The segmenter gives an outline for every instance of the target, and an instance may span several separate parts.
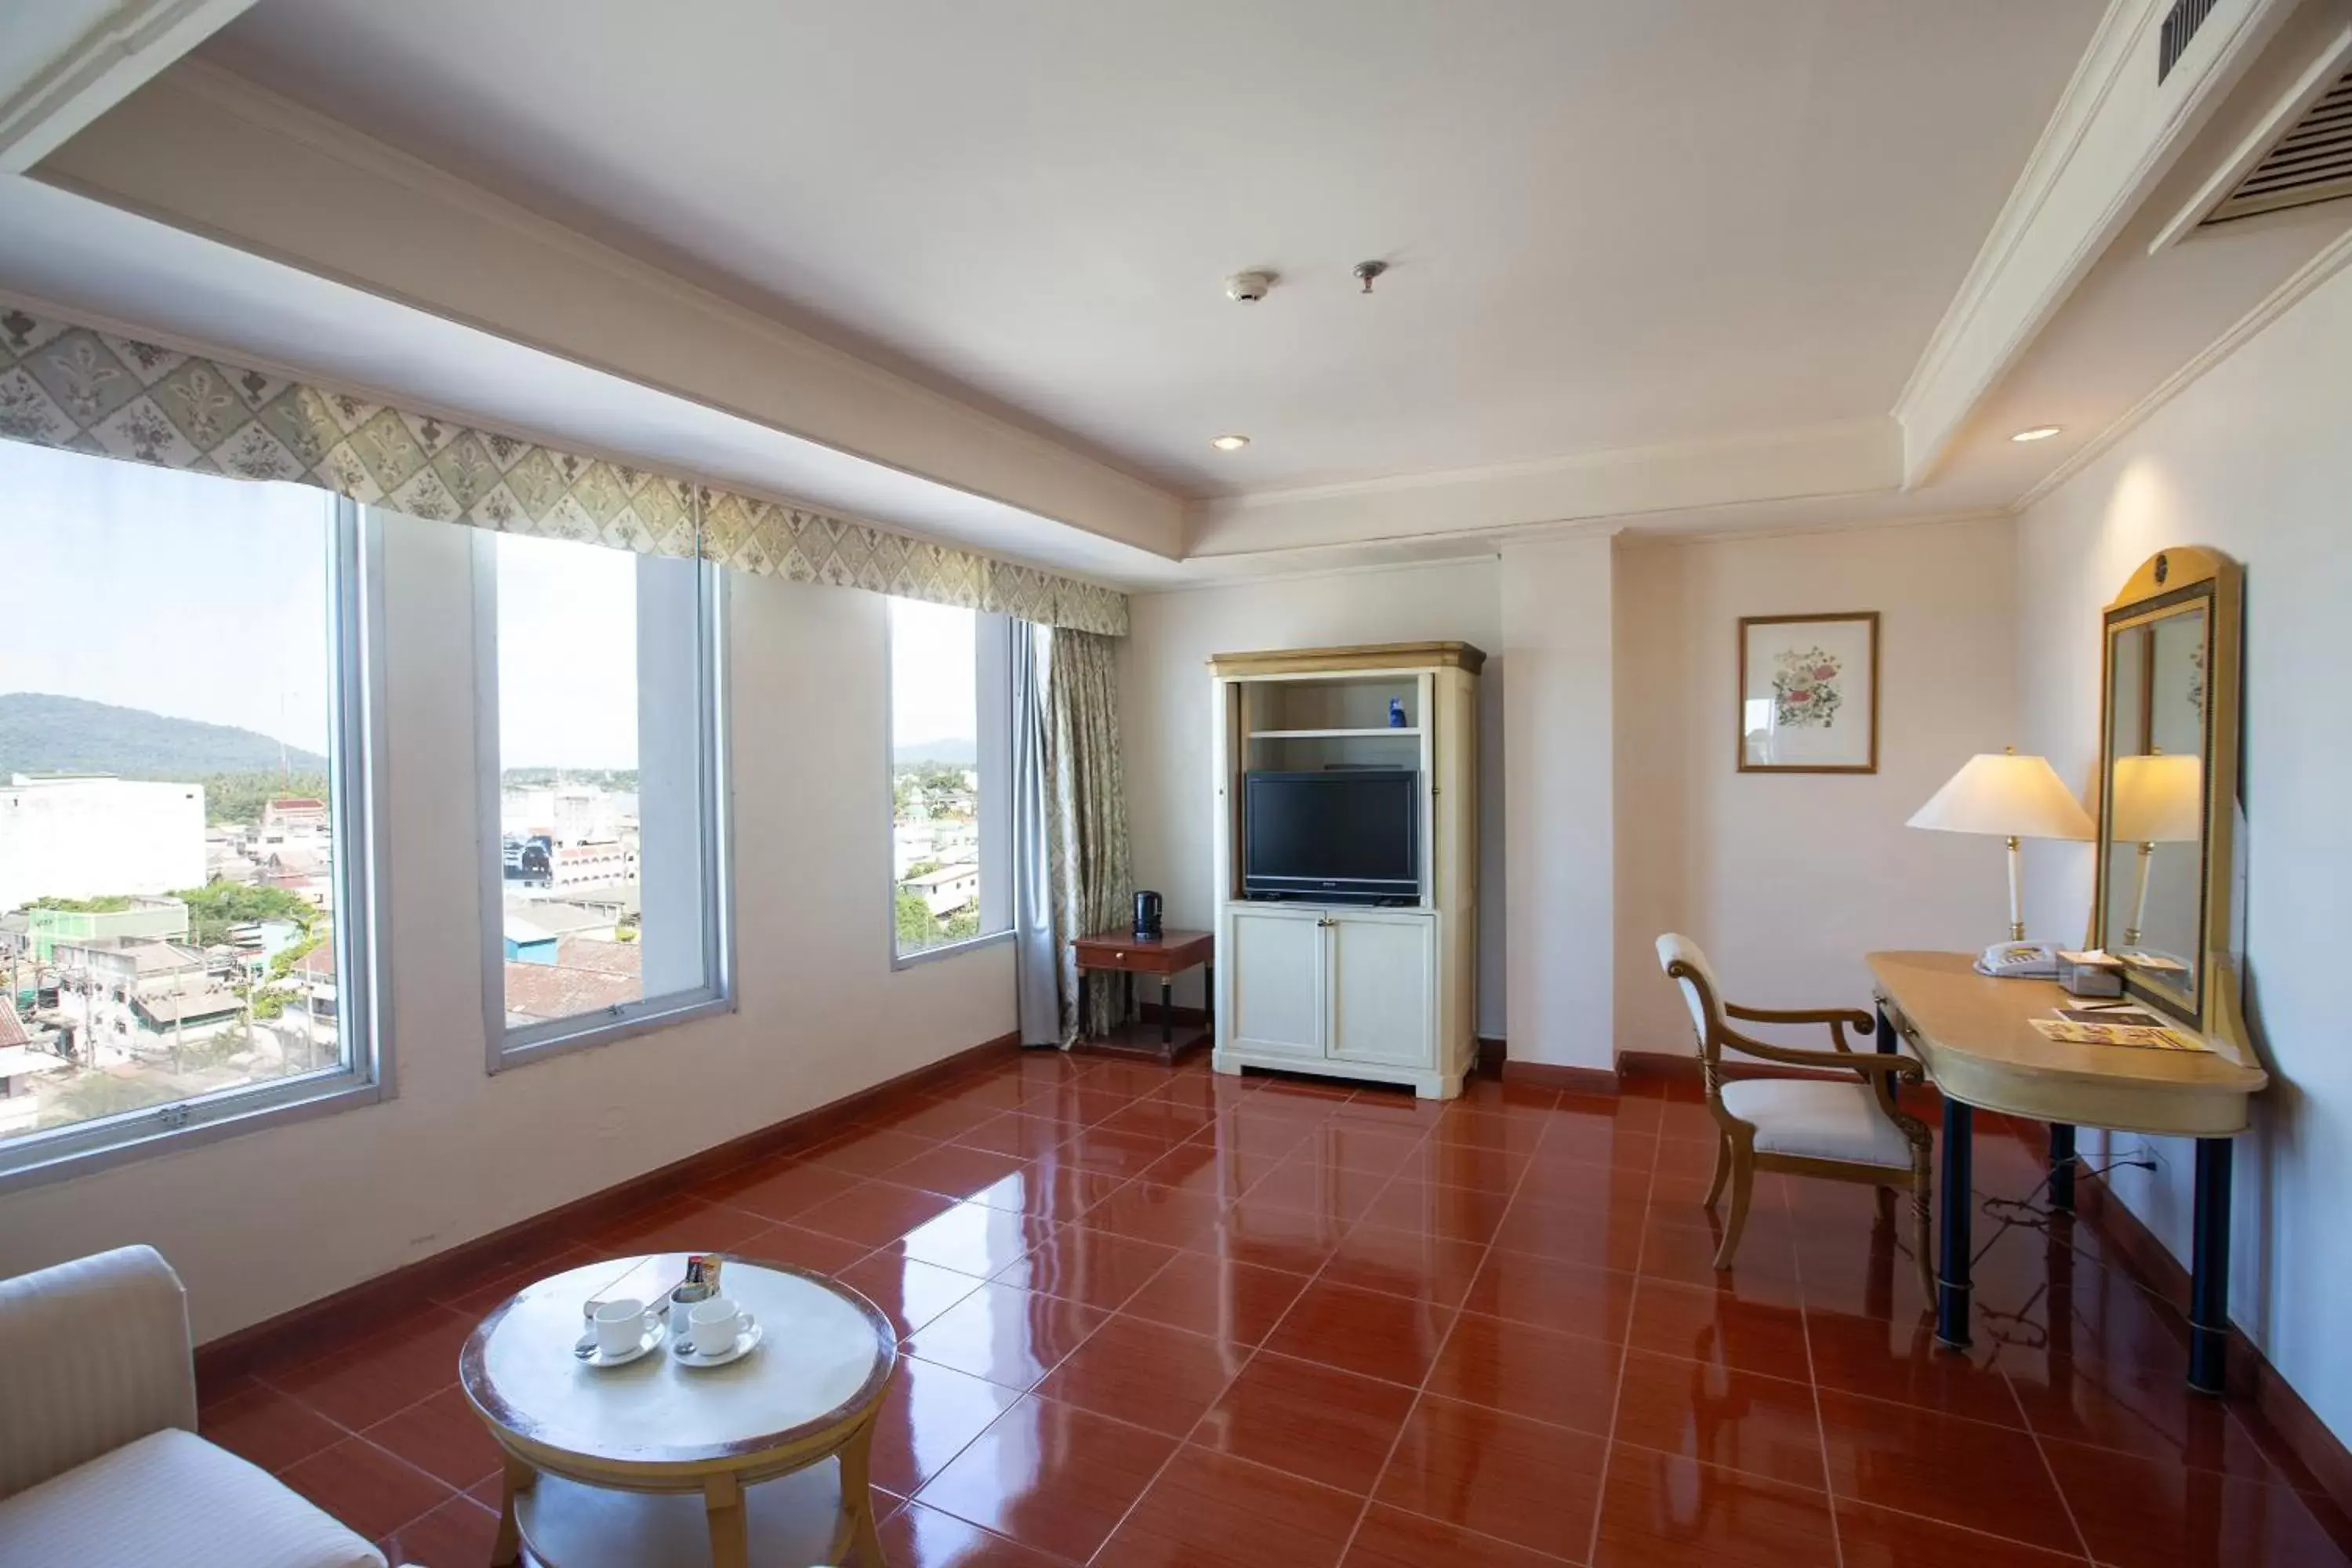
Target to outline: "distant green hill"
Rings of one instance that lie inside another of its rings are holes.
[[[894,747],[893,759],[896,765],[903,767],[924,763],[933,763],[969,768],[976,765],[977,744],[974,739],[961,737],[945,737],[906,743]]]
[[[283,765],[299,773],[317,773],[325,768],[325,758],[254,731],[63,696],[0,692],[0,782],[10,773],[106,773],[130,778],[196,781],[217,773],[277,773]]]

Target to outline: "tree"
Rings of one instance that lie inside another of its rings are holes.
[[[26,909],[83,913],[118,913],[129,910],[132,906],[132,898],[125,895],[106,895],[85,898],[44,897],[33,900],[23,907]]]
[[[942,934],[949,940],[962,940],[977,937],[980,933],[980,915],[976,905],[967,907],[953,913],[944,921]]]
[[[290,921],[309,935],[320,912],[305,899],[282,889],[252,886],[217,879],[201,888],[181,890],[172,895],[187,904],[191,919],[190,940],[197,946],[212,946],[227,941],[231,927],[265,921]]]
[[[901,949],[930,945],[938,939],[938,926],[923,896],[917,892],[902,888],[897,891],[895,908],[895,923],[898,943]]]
[[[283,796],[328,800],[331,782],[322,771],[267,771],[215,773],[203,777],[207,816],[214,826],[257,826],[267,801]]]

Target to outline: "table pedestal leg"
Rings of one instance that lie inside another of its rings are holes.
[[[490,1559],[494,1568],[507,1568],[520,1561],[520,1541],[516,1505],[517,1495],[530,1489],[537,1480],[537,1472],[519,1459],[509,1457],[505,1461],[500,1517]]]
[[[1897,1052],[1897,1034],[1883,1003],[1874,1008],[1874,1042],[1876,1052],[1882,1055],[1892,1055]]]
[[[1942,1208],[1937,1309],[1938,1342],[1949,1347],[1965,1348],[1970,1343],[1972,1167],[1973,1108],[1948,1094],[1944,1098],[1944,1120],[1940,1177]]]
[[[869,1459],[874,1428],[870,1423],[840,1452],[839,1458],[843,1508],[849,1518],[854,1560],[861,1568],[885,1568],[872,1501]]]
[[[1172,978],[1164,974],[1160,979],[1161,1036],[1163,1047],[1172,1047],[1173,1036],[1172,1016]]]
[[[2075,1207],[2076,1129],[2073,1124],[2053,1122],[2049,1128],[2050,1163],[2050,1201],[2053,1210],[2072,1214]]]
[[[2200,1138],[2196,1145],[2192,1269],[2189,1310],[2191,1339],[2189,1383],[2196,1391],[2220,1395],[2225,1389],[2228,1330],[2227,1310],[2231,1194],[2231,1140],[2225,1138]]]
[[[748,1527],[740,1483],[732,1473],[709,1476],[703,1484],[713,1568],[748,1568]]]
[[[1214,981],[1214,967],[1213,963],[1203,965],[1203,989],[1204,1011],[1210,1040],[1213,1047],[1215,1042],[1216,1016],[1215,1009],[1216,994]]]

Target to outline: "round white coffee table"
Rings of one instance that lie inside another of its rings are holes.
[[[888,1319],[864,1297],[813,1271],[729,1257],[721,1267],[721,1288],[761,1324],[763,1342],[736,1363],[698,1370],[677,1365],[667,1342],[639,1361],[609,1369],[592,1368],[573,1354],[586,1300],[658,1299],[685,1274],[685,1254],[668,1254],[583,1266],[530,1286],[490,1314],[470,1336],[460,1357],[461,1385],[508,1458],[496,1564],[514,1563],[523,1544],[551,1568],[712,1563],[719,1568],[744,1568],[755,1550],[760,1562],[836,1562],[853,1546],[863,1563],[881,1563],[867,1481],[873,1425],[898,1358]]]

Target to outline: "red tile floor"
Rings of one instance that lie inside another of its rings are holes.
[[[1844,1184],[1766,1177],[1734,1272],[1717,1276],[1703,1196],[1713,1152],[1707,1116],[1681,1082],[1637,1079],[1623,1098],[1585,1099],[1483,1081],[1446,1106],[1377,1090],[1040,1054],[1015,1055],[894,1100],[848,1131],[610,1221],[463,1295],[419,1304],[415,1322],[206,1393],[201,1426],[406,1560],[443,1568],[487,1560],[499,1460],[454,1382],[457,1347],[478,1317],[528,1279],[603,1255],[716,1248],[835,1270],[895,1316],[906,1339],[876,1450],[885,1544],[892,1564],[1526,1565],[2105,1564],[2112,1568],[2346,1565],[2344,1521],[2252,1416],[2185,1391],[2180,1326],[2071,1221],[2000,1228],[1998,1200],[2032,1195],[2042,1172],[2015,1130],[1980,1126],[1978,1347],[1967,1356],[1934,1350],[1900,1217]]]

